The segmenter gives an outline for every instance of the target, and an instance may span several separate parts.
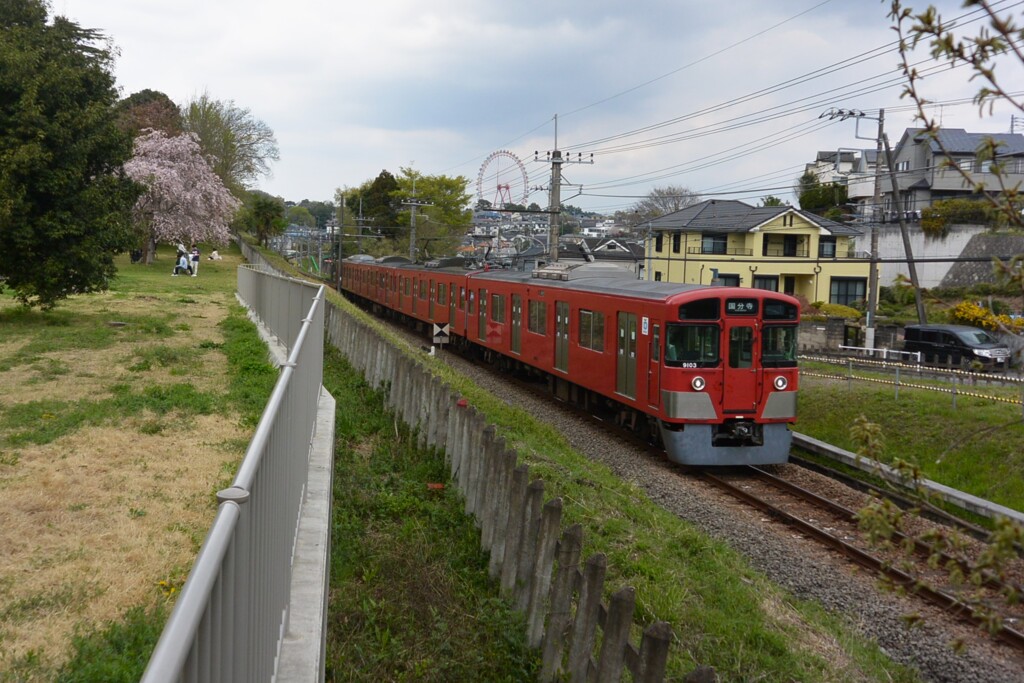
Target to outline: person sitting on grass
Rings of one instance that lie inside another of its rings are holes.
[[[187,275],[191,275],[191,268],[189,264],[187,253],[179,249],[177,257],[177,263],[172,273],[172,276],[177,276],[183,273]]]

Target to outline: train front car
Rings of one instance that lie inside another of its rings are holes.
[[[660,433],[667,455],[674,462],[694,466],[707,466],[786,463],[792,438],[788,425],[795,422],[798,378],[797,361],[797,330],[799,319],[799,302],[792,297],[761,290],[717,287],[672,295],[666,302],[663,363],[660,382],[661,396]]]

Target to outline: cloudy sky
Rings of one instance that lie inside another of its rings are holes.
[[[335,188],[358,185],[382,171],[412,167],[423,174],[465,175],[474,191],[483,167],[482,197],[493,201],[505,195],[546,205],[550,167],[542,158],[556,145],[565,153],[594,164],[564,164],[563,202],[606,213],[627,208],[654,187],[682,186],[705,195],[757,201],[769,193],[794,202],[791,185],[817,151],[875,146],[857,139],[856,123],[818,119],[830,106],[886,112],[886,130],[894,146],[913,118],[909,102],[902,99],[887,0],[524,0],[388,0],[333,2],[306,0],[51,0],[52,11],[109,35],[119,52],[115,71],[123,96],[147,88],[164,92],[180,105],[203,92],[250,110],[275,131],[281,157],[259,187],[291,201],[333,199]],[[969,101],[976,89],[962,68],[929,74],[924,87],[944,125],[980,132],[1009,132],[1011,112],[1006,106],[983,118]],[[943,18],[971,17],[958,0],[938,0]],[[1009,90],[1024,91],[1024,75],[1018,65],[1001,74]],[[1021,18],[1021,3],[1004,0],[994,3]],[[859,133],[873,138],[876,122],[863,121]],[[511,155],[521,160],[529,179],[525,183]]]

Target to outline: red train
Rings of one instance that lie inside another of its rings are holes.
[[[383,312],[446,328],[451,344],[477,349],[485,358],[507,369],[545,375],[555,395],[607,416],[662,443],[671,461],[696,466],[782,463],[787,461],[791,440],[789,426],[796,419],[798,301],[792,297],[770,291],[637,280],[618,266],[591,263],[574,266],[558,263],[530,272],[469,268],[458,258],[418,265],[398,257],[376,259],[363,255],[345,259],[342,270],[342,290]]]

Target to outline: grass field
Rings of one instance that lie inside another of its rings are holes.
[[[205,262],[198,277],[170,277],[172,255],[165,251],[154,266],[132,265],[125,256],[109,292],[71,298],[49,313],[21,309],[8,295],[0,300],[0,501],[0,680],[131,680],[138,663],[118,663],[114,652],[145,635],[153,645],[166,611],[161,607],[179,589],[215,513],[214,491],[229,482],[276,376],[254,329],[234,297],[235,270],[241,259],[237,249],[224,251],[225,261]],[[89,640],[108,625],[109,648]],[[252,370],[246,374],[232,370],[238,363]],[[103,661],[113,669],[94,670]]]
[[[855,452],[858,446],[850,434],[850,426],[860,414],[881,426],[885,445],[881,460],[890,464],[897,458],[916,463],[921,468],[922,476],[1014,509],[1024,511],[1024,420],[1020,406],[960,395],[954,408],[950,394],[902,387],[897,399],[893,386],[802,376],[796,430]],[[979,392],[1016,398],[1021,390],[1015,388],[979,388]]]

